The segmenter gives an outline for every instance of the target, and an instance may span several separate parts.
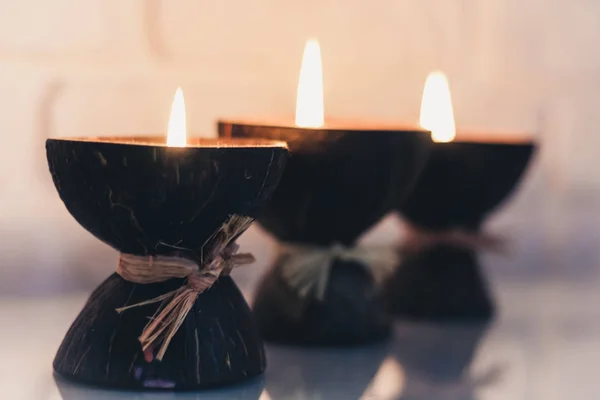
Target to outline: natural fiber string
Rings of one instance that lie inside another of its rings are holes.
[[[120,253],[116,271],[123,279],[134,283],[145,284],[161,282],[174,278],[187,278],[186,283],[179,288],[152,299],[119,308],[115,311],[120,313],[129,309],[165,301],[167,303],[160,306],[155,315],[144,328],[139,339],[147,361],[152,361],[154,349],[160,344],[160,348],[156,356],[159,361],[163,359],[170,342],[182,324],[200,294],[212,286],[221,275],[228,275],[234,268],[254,262],[254,257],[250,254],[236,254],[238,247],[233,241],[251,225],[254,219],[233,214],[214,235],[207,242],[211,241],[213,248],[206,264],[200,265],[191,260],[179,257],[157,256],[139,256]]]
[[[349,248],[338,244],[328,247],[304,246],[288,244],[282,244],[280,248],[280,254],[283,260],[282,267],[282,277],[295,292],[302,298],[312,296],[318,300],[323,301],[328,282],[331,268],[335,260],[354,261],[363,265],[370,271],[376,283],[381,284],[385,278],[391,274],[400,262],[400,256],[396,249],[389,247],[353,247]]]
[[[460,228],[454,228],[445,230],[437,231],[426,230],[413,225],[407,225],[408,233],[407,237],[401,246],[401,250],[407,253],[418,253],[437,246],[446,245],[453,247],[474,250],[488,250],[500,253],[506,253],[508,249],[506,238],[500,236],[484,232],[470,231]]]

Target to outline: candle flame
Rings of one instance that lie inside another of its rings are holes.
[[[420,124],[423,128],[431,131],[433,141],[438,142],[451,142],[456,136],[452,102],[448,81],[445,75],[441,72],[433,72],[427,78],[423,93],[420,115]]]
[[[323,80],[322,73],[322,67],[320,47],[317,40],[311,39],[306,42],[299,79],[297,95],[296,114],[296,125],[300,127],[311,128],[317,128],[323,126],[324,122]]]
[[[176,91],[172,104],[168,128],[167,141],[167,146],[172,147],[186,147],[186,142],[187,131],[186,126],[186,115],[184,99],[182,89],[179,87]]]

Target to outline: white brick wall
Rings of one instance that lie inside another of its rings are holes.
[[[49,265],[78,268],[88,254],[99,255],[98,264],[108,264],[99,276],[112,267],[112,254],[74,223],[59,202],[47,172],[42,141],[50,135],[61,136],[165,132],[173,89],[182,84],[186,98],[190,131],[211,135],[216,117],[292,115],[302,48],[307,37],[318,37],[323,48],[326,114],[413,122],[418,120],[421,89],[429,70],[443,68],[451,79],[458,127],[538,130],[544,148],[521,196],[505,213],[517,213],[545,198],[584,198],[600,189],[600,172],[595,167],[599,146],[600,54],[595,43],[600,34],[600,3],[589,0],[504,0],[474,1],[421,0],[368,2],[356,0],[260,0],[256,1],[226,0],[209,2],[186,0],[24,0],[0,3],[0,229],[2,256],[0,274],[12,268],[45,268]],[[265,239],[249,238],[247,244]]]

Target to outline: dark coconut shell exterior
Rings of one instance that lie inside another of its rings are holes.
[[[279,186],[258,220],[260,224],[282,242],[324,246],[340,243],[347,246],[353,246],[358,237],[382,218],[409,192],[426,161],[431,142],[428,133],[417,130],[383,130],[308,129],[259,125],[222,121],[217,125],[221,137],[246,138],[260,138],[286,141],[290,149],[290,159]],[[306,345],[359,345],[388,337],[391,322],[385,315],[379,291],[366,267],[355,262],[338,260],[332,269],[324,301],[298,298],[280,277],[280,261],[276,262],[271,272],[266,275],[258,290],[253,308],[265,340]]]
[[[410,194],[405,200],[397,203],[398,210],[409,221],[418,227],[434,231],[459,227],[470,229],[478,229],[485,216],[499,205],[509,196],[521,178],[531,159],[535,147],[534,142],[504,143],[463,142],[458,141],[449,143],[435,143],[433,147],[427,164]]]
[[[433,232],[456,228],[477,232],[487,215],[508,198],[524,173],[534,153],[535,145],[532,141],[518,140],[513,142],[478,142],[458,141],[450,143],[438,143],[434,145],[429,160],[414,189],[404,202],[398,202],[398,211],[415,227]],[[387,289],[392,312],[403,317],[430,320],[476,319],[485,320],[494,316],[494,306],[484,278],[474,252],[442,246],[427,251],[423,254],[408,257],[397,270],[396,275],[388,282]]]
[[[208,290],[201,294],[180,328],[175,335],[162,361],[155,360],[150,363],[145,361],[138,338],[144,327],[158,308],[155,304],[131,309],[119,314],[115,309],[128,304],[135,304],[161,295],[182,285],[183,280],[171,280],[166,283],[138,285],[126,281],[114,273],[95,290],[67,333],[58,351],[53,364],[55,371],[69,380],[100,386],[128,389],[151,389],[186,390],[219,386],[238,383],[261,374],[266,368],[264,348],[251,311],[242,294],[230,277],[222,277]]]
[[[488,289],[487,282],[482,272],[475,252],[448,246],[438,246],[417,254],[406,255],[396,272],[388,281],[386,285],[389,307],[393,314],[413,320],[447,322],[456,321],[484,321],[492,318],[495,312],[495,307]]]
[[[120,138],[120,142],[50,139],[46,145],[50,171],[57,189],[68,210],[84,228],[119,251],[140,255],[175,255],[199,261],[210,253],[212,236],[232,214],[255,217],[277,184],[288,156],[284,143],[248,141],[198,141],[185,148],[169,148],[159,143],[165,139],[139,138],[128,140]],[[67,379],[102,386],[136,389],[196,389],[236,383],[262,373],[265,368],[264,349],[251,311],[237,287],[229,277],[223,277],[201,295],[171,342],[163,361],[146,362],[137,339],[148,320],[158,308],[157,304],[133,308],[119,315],[114,309],[159,296],[182,285],[184,280],[174,279],[161,283],[142,285],[129,282],[114,274],[94,292],[66,335],[54,361],[55,371]]]
[[[55,139],[49,139],[46,145],[50,171],[60,196],[71,215],[87,230],[101,240],[121,252],[139,255],[172,255],[176,253],[200,261],[204,255],[210,254],[210,244],[205,243],[223,224],[231,214],[255,217],[279,181],[288,152],[283,145],[274,146],[251,147],[251,141],[238,141],[239,147],[230,147],[235,141],[200,140],[195,144],[203,147],[172,148],[153,144],[152,139],[145,138],[149,145]]]
[[[415,182],[426,160],[432,142],[424,131],[316,129],[246,125],[242,123],[219,122],[218,129],[221,137],[282,140],[288,143],[291,155],[282,179],[269,204],[260,214],[259,223],[281,241],[326,246],[338,243],[350,246],[354,244],[358,237],[376,223],[404,198]]]
[[[312,298],[302,299],[290,288],[281,275],[281,265],[277,262],[271,271],[265,275],[256,292],[253,308],[264,339],[275,343],[330,347],[362,345],[386,339],[391,331],[391,318],[386,309],[386,304],[365,266],[355,262],[336,260],[331,268],[328,284],[322,301]]]

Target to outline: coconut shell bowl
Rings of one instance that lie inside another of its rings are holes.
[[[415,242],[428,242],[428,244],[406,254],[400,266],[386,285],[388,303],[393,314],[404,318],[436,321],[445,320],[486,320],[493,317],[495,308],[477,257],[477,251],[502,247],[502,243],[482,232],[482,225],[489,214],[500,206],[512,193],[526,170],[536,147],[534,141],[525,135],[499,140],[484,141],[465,134],[459,134],[456,140],[450,143],[435,143],[428,162],[414,189],[403,203],[398,203],[397,209],[409,224],[409,237]]]
[[[228,274],[231,268],[251,261],[251,256],[236,254],[235,239],[247,228],[275,188],[281,176],[288,153],[285,143],[265,140],[190,140],[187,147],[166,147],[164,138],[120,138],[89,139],[49,139],[46,143],[49,168],[57,190],[68,211],[90,233],[120,252],[116,271],[95,290],[68,331],[58,351],[53,365],[56,373],[69,380],[105,387],[133,389],[197,389],[233,384],[261,374],[265,368],[264,349],[255,320],[244,298]]]
[[[312,346],[355,346],[384,339],[389,335],[391,323],[380,287],[387,265],[391,261],[385,249],[366,250],[356,246],[357,239],[392,209],[413,185],[426,160],[431,141],[424,131],[393,128],[346,127],[342,122],[315,129],[298,128],[291,125],[265,125],[243,122],[221,121],[218,126],[220,136],[227,138],[261,138],[286,141],[290,149],[290,159],[279,186],[258,218],[259,224],[278,240],[280,248],[279,256],[258,287],[253,307],[264,340],[286,344]]]

